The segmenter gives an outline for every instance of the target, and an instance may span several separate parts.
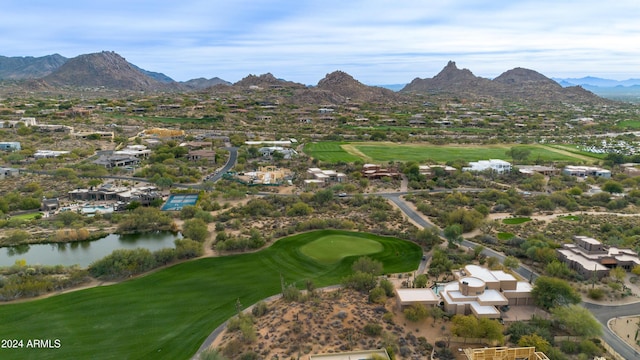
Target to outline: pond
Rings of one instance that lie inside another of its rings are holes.
[[[76,264],[85,267],[98,260],[110,254],[115,249],[126,249],[145,248],[153,251],[163,248],[175,248],[174,240],[182,238],[181,234],[168,232],[153,232],[151,233],[120,235],[112,234],[98,240],[66,243],[40,244],[23,245],[11,247],[0,248],[0,266],[11,266],[18,260],[25,259],[27,264],[36,265],[72,265]]]

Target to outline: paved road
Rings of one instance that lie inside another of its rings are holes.
[[[227,162],[223,168],[217,171],[214,175],[210,177],[207,181],[211,182],[215,182],[222,178],[223,175],[232,169],[235,165],[237,161],[238,153],[238,147],[227,147],[223,149],[229,150],[229,158]]]
[[[602,339],[608,344],[624,358],[627,359],[640,359],[640,354],[611,331],[608,326],[608,322],[613,318],[625,316],[631,316],[640,314],[640,303],[636,303],[624,305],[619,305],[615,306],[594,304],[583,302],[581,305],[592,312],[595,318],[602,324],[603,332]]]

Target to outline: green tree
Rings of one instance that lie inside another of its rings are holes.
[[[560,327],[570,333],[571,335],[585,337],[593,337],[601,335],[602,331],[601,324],[597,321],[589,310],[581,306],[575,304],[571,304],[566,306],[559,306],[551,309],[554,321],[558,323]]]
[[[581,299],[580,295],[571,286],[567,281],[553,277],[541,276],[535,282],[532,292],[532,296],[536,304],[547,310],[558,306],[580,303]]]
[[[527,148],[523,147],[512,147],[504,153],[508,156],[511,157],[513,162],[517,162],[526,160],[529,156],[531,152],[532,151]]]
[[[551,347],[550,343],[544,338],[535,333],[531,334],[524,335],[520,338],[518,342],[517,341],[518,346],[525,347],[535,347],[536,351],[540,351],[546,354]]]
[[[624,189],[622,184],[616,181],[612,180],[607,180],[602,187],[602,190],[611,193],[623,193]]]
[[[472,315],[455,315],[452,319],[453,326],[451,330],[452,334],[460,337],[469,338],[476,338],[480,337],[481,332],[479,327],[478,318]]]
[[[516,269],[520,266],[520,263],[518,259],[512,256],[508,256],[504,259],[503,264],[506,268],[513,270]]]
[[[462,241],[462,226],[458,224],[454,224],[448,226],[443,230],[445,238],[448,240],[450,248],[452,246],[453,246]]]
[[[609,275],[612,279],[614,279],[618,282],[620,282],[624,280],[626,276],[626,271],[621,267],[615,267],[610,270]]]
[[[427,275],[423,274],[419,274],[421,275],[416,276],[414,283],[414,287],[417,288],[426,288],[428,284],[428,279]]]
[[[185,221],[182,227],[182,234],[187,238],[200,242],[204,242],[209,235],[208,227],[204,220],[198,218],[194,218]]]
[[[414,304],[403,310],[403,312],[406,318],[411,321],[416,322],[426,319],[429,315],[429,312],[425,305],[421,304]]]
[[[374,288],[369,292],[369,302],[378,304],[382,304],[386,303],[387,298],[385,290],[382,287],[378,286]]]

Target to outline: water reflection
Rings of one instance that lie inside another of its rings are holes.
[[[78,265],[85,267],[109,254],[116,249],[125,249],[144,248],[154,251],[163,248],[175,248],[174,241],[183,237],[180,233],[175,234],[170,232],[152,232],[154,233],[120,235],[112,234],[98,240],[64,243],[22,245],[6,248],[6,251],[0,251],[0,266],[11,266],[18,260],[25,259],[27,264],[56,265]]]

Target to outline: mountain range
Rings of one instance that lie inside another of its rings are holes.
[[[584,103],[601,103],[606,101],[581,87],[573,85],[564,87],[558,82],[532,70],[517,68],[505,72],[493,80],[476,76],[469,69],[459,69],[452,60],[433,78],[416,78],[396,92],[382,87],[364,85],[343,71],[336,71],[327,75],[313,87],[277,78],[271,74],[250,75],[233,84],[216,77],[211,79],[200,78],[178,83],[164,74],[139,68],[115,52],[105,51],[98,53],[86,54],[68,59],[57,54],[40,57],[0,57],[0,80],[10,80],[33,91],[66,88],[102,88],[114,90],[155,91],[189,91],[206,89],[220,85],[238,88],[286,88],[292,91],[289,101],[297,103],[312,102],[377,101],[397,101],[405,96],[420,94],[454,97],[471,100],[501,101],[505,100],[532,103],[557,103],[561,102]],[[566,78],[562,85],[571,85]]]

